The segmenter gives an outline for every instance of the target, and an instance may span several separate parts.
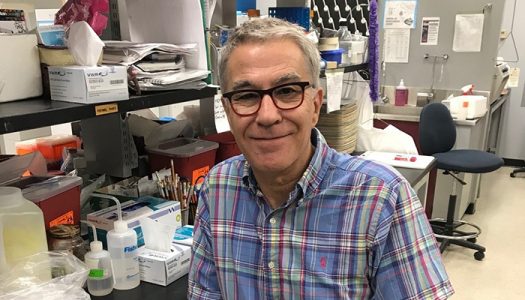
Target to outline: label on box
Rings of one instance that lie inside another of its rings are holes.
[[[86,70],[84,74],[87,85],[87,90],[90,97],[97,97],[104,94],[109,94],[108,91],[121,89],[123,88],[127,88],[127,83],[125,79],[118,77],[117,73],[114,67],[109,67],[105,68],[91,70]]]
[[[69,211],[64,214],[60,216],[49,222],[49,227],[51,227],[63,224],[74,224],[74,213],[73,211]]]
[[[210,167],[208,166],[206,166],[201,168],[193,170],[192,175],[192,180],[193,184],[201,183],[204,179],[203,177],[207,175],[209,171]]]

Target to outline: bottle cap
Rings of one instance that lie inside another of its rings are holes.
[[[92,252],[99,252],[103,250],[103,246],[101,241],[92,241],[90,244],[90,248]]]
[[[16,206],[22,204],[26,200],[23,196],[21,189],[14,187],[0,187],[0,207],[5,207]]]
[[[125,232],[128,228],[127,223],[124,221],[122,221],[118,220],[113,223],[115,232]]]

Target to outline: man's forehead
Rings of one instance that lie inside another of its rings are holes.
[[[288,73],[282,74],[272,79],[271,78],[271,83],[273,86],[289,82],[297,81],[303,79],[298,72],[290,72]],[[232,90],[237,90],[245,88],[261,88],[259,83],[258,82],[247,79],[240,79],[232,82]]]

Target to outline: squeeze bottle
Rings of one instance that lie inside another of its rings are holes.
[[[112,292],[114,284],[114,278],[112,272],[112,267],[110,253],[103,249],[102,242],[98,241],[97,238],[96,229],[94,225],[85,221],[81,221],[93,227],[92,228],[94,240],[90,244],[90,251],[85,254],[84,260],[89,269],[87,284],[89,293],[94,296],[104,296],[109,294]]]
[[[111,257],[113,269],[113,275],[115,279],[114,288],[118,290],[126,290],[136,288],[140,283],[140,279],[138,255],[137,244],[137,235],[135,231],[127,227],[127,223],[122,220],[122,215],[121,206],[119,200],[114,197],[102,194],[92,194],[95,196],[112,200],[116,202],[117,208],[118,220],[113,223],[114,229],[109,231],[106,236],[107,240],[108,250]]]
[[[395,105],[398,106],[403,106],[407,104],[408,102],[408,88],[404,85],[404,81],[405,80],[401,79],[400,84],[396,87],[395,94]]]
[[[8,271],[17,261],[34,254],[48,250],[43,214],[40,208],[31,201],[24,198],[21,189],[14,187],[0,187],[0,274]]]

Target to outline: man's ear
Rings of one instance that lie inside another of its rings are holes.
[[[228,120],[228,122],[230,125],[230,130],[233,134],[233,129],[231,125],[232,123],[231,117],[232,113],[229,101],[223,97],[221,97],[221,102],[223,106],[225,112]]]
[[[314,112],[313,120],[313,125],[314,127],[317,123],[319,119],[320,111],[322,106],[323,100],[323,89],[319,87],[316,91],[314,96],[312,100],[314,105]]]

